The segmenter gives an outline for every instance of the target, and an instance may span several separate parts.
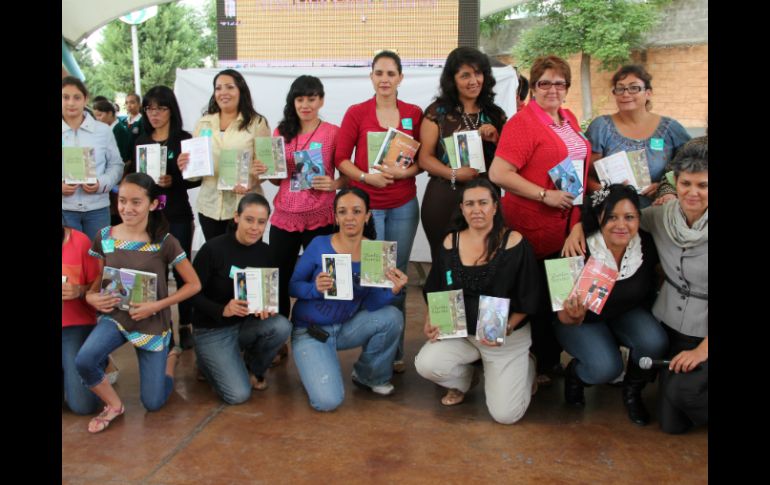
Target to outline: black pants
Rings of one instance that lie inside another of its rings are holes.
[[[206,241],[210,240],[220,235],[225,234],[230,223],[234,219],[216,220],[208,217],[198,212],[198,218]]]
[[[687,373],[674,373],[665,368],[660,371],[659,404],[659,416],[661,429],[665,432],[675,434],[683,433],[695,426],[706,424],[708,420],[708,359],[694,370]],[[664,325],[669,335],[670,347],[668,358],[672,358],[682,351],[691,350],[697,347],[703,339],[684,335]]]
[[[334,225],[330,225],[311,230],[294,232],[281,229],[271,224],[269,242],[279,268],[279,313],[288,318],[290,313],[290,299],[288,290],[289,282],[293,273],[301,247],[306,249],[314,237],[321,235],[326,235],[334,233]]]
[[[552,308],[545,269],[544,260],[557,258],[561,257],[559,253],[555,253],[537,261],[539,273],[539,279],[537,283],[539,292],[539,301],[537,314],[531,316],[532,328],[532,351],[537,359],[537,374],[543,374],[549,372],[554,366],[560,362],[560,356],[562,348],[555,335],[553,321],[555,314]]]
[[[462,184],[456,183],[456,190],[452,190],[450,182],[443,178],[431,177],[426,187],[421,208],[421,220],[423,228],[429,243],[432,263],[438,261],[441,246],[450,226],[452,216],[455,211],[459,209],[461,188]]]

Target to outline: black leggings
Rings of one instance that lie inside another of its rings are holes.
[[[659,389],[659,416],[661,429],[667,433],[678,434],[683,433],[694,427],[708,422],[708,359],[694,370],[687,373],[674,373],[665,368],[661,370]],[[664,324],[665,328],[669,335],[670,347],[668,358],[672,358],[682,351],[691,350],[697,347],[703,339],[681,334]]]
[[[220,235],[225,234],[230,223],[233,219],[220,220],[212,219],[198,212],[198,217],[200,225],[206,241],[208,241]]]

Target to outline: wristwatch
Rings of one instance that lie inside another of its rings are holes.
[[[361,183],[365,183],[365,180],[366,172],[362,172],[359,178],[359,180]]]
[[[547,190],[543,189],[545,190],[540,191],[539,194],[540,201],[543,202],[545,198]]]

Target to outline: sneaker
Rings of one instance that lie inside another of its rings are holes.
[[[108,378],[110,385],[114,385],[117,381],[120,373],[119,369],[110,355],[108,358],[108,364],[105,370],[105,372]]]
[[[352,376],[352,380],[354,384],[358,386],[363,388],[368,389],[375,393],[383,396],[387,396],[393,394],[396,388],[389,382],[377,385],[371,386],[365,384],[359,381],[355,371],[353,371]]]

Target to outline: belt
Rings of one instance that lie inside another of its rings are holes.
[[[684,296],[691,297],[708,301],[708,295],[702,293],[694,292],[688,289],[685,289],[677,285],[674,281],[670,279],[666,273],[665,279],[668,283],[676,289],[678,293]]]

